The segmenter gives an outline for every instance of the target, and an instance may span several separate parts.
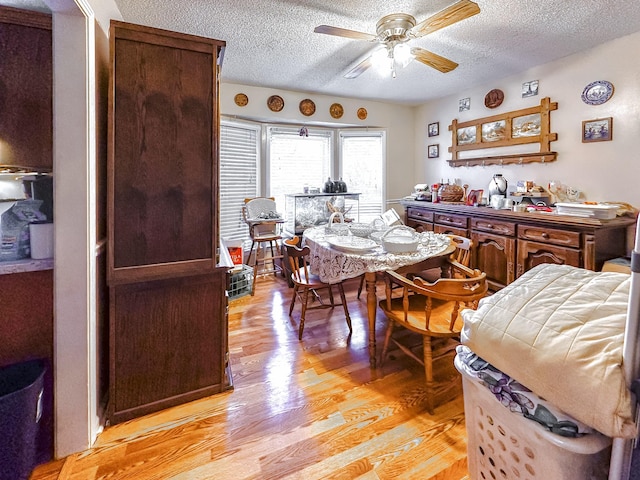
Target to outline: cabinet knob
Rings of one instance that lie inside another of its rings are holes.
[[[487,226],[487,228],[492,229],[494,228],[492,224],[488,223]]]
[[[543,232],[541,236],[545,239],[548,239],[550,237],[548,233],[544,232]]]

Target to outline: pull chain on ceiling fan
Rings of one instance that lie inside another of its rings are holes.
[[[374,52],[345,74],[345,78],[356,78],[373,65],[377,57],[381,57],[388,63],[392,76],[396,76],[395,68],[396,64],[404,66],[414,59],[443,73],[451,71],[459,65],[455,62],[420,47],[411,47],[408,42],[470,17],[479,13],[480,9],[476,3],[470,0],[461,0],[417,24],[412,15],[401,13],[392,14],[381,18],[377,23],[375,35],[367,33],[325,25],[321,25],[315,28],[313,32],[359,40],[364,40],[381,44],[384,48]]]

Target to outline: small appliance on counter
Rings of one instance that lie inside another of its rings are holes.
[[[494,174],[489,184],[488,191],[488,200],[491,204],[491,199],[495,194],[506,198],[507,192],[507,187],[508,183],[506,179],[500,174]]]

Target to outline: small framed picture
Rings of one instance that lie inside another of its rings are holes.
[[[428,158],[437,158],[439,155],[439,145],[437,144],[433,144],[428,146]]]
[[[470,97],[468,97],[459,100],[459,110],[460,112],[470,110]]]
[[[612,140],[612,117],[608,117],[606,118],[582,121],[582,142],[585,143],[589,142],[608,141]]]
[[[435,122],[433,123],[429,123],[428,126],[428,136],[431,137],[438,136],[439,134],[439,122]]]
[[[524,98],[538,95],[539,80],[534,80],[532,81],[524,82],[522,85],[522,98]]]

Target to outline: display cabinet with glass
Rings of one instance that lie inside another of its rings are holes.
[[[285,221],[284,228],[286,232],[292,235],[297,235],[302,234],[305,229],[315,226],[322,225],[327,223],[331,214],[337,211],[343,213],[345,221],[353,221],[357,222],[359,219],[359,193],[321,193],[319,194],[287,194],[285,205]]]

